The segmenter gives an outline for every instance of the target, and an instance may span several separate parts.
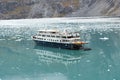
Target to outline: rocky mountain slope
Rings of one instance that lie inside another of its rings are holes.
[[[35,18],[52,17],[82,17],[99,16],[120,16],[120,0],[0,0],[0,19],[12,19],[29,18]]]

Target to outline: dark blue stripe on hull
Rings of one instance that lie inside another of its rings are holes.
[[[51,42],[40,41],[34,40],[35,41],[37,45],[49,47],[59,48],[68,49],[72,49],[76,50],[84,48],[81,46],[83,45],[70,44],[59,43]]]

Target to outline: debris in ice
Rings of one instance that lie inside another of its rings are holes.
[[[102,38],[98,38],[104,41],[109,40],[109,38],[108,37],[104,37]]]

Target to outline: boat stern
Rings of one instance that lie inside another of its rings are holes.
[[[75,50],[79,49],[83,49],[85,47],[82,45],[87,44],[89,44],[87,42],[79,41],[71,43],[73,44],[73,49],[77,49]]]

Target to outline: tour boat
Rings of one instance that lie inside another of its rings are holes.
[[[50,47],[60,48],[65,49],[69,49],[76,50],[83,49],[83,45],[87,43],[85,42],[84,42],[81,40],[79,32],[70,32],[66,30],[60,31],[61,30],[56,30],[52,29],[54,30],[39,30],[37,34],[33,36],[32,37],[32,38],[36,43],[38,45]]]

